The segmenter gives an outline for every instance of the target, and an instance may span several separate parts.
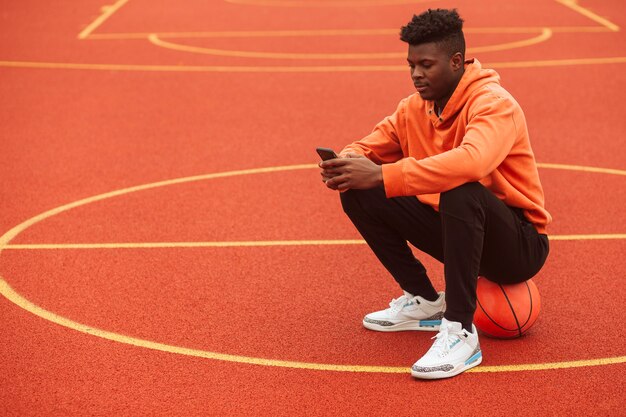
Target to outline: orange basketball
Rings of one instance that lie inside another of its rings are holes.
[[[540,311],[541,303],[538,290],[532,279],[518,284],[504,285],[492,282],[483,277],[479,277],[477,285],[477,305],[474,317],[474,323],[481,332],[491,337],[508,339],[522,336],[535,322]]]

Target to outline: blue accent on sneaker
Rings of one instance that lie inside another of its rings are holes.
[[[420,320],[419,323],[420,326],[440,326],[441,324],[441,320]]]
[[[482,357],[482,353],[483,352],[479,351],[476,353],[467,360],[465,361],[465,365],[468,365],[474,362],[479,358]]]

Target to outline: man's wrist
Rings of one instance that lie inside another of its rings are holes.
[[[377,186],[382,186],[384,185],[384,181],[383,174],[382,165],[378,165],[377,178]]]

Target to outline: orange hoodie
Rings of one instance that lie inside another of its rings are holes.
[[[438,210],[440,193],[470,182],[478,181],[490,190],[507,205],[522,208],[527,219],[534,224],[539,233],[545,233],[546,227],[551,221],[551,217],[544,207],[544,196],[530,142],[524,115],[518,103],[499,83],[499,75],[493,70],[482,68],[477,59],[466,61],[464,74],[440,116],[436,115],[433,101],[425,101],[416,93],[402,100],[395,113],[379,123],[370,135],[345,147],[340,154],[355,152],[363,155],[382,166],[384,187],[387,197],[415,195],[421,201]]]

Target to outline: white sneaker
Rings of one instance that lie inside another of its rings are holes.
[[[366,315],[363,320],[363,326],[371,330],[387,332],[413,330],[428,330],[435,331],[439,329],[445,308],[445,296],[443,292],[439,292],[439,298],[435,301],[429,301],[419,296],[415,296],[404,291],[404,295],[397,299],[393,299],[390,303],[388,309],[375,312]]]
[[[449,321],[443,318],[438,334],[434,337],[435,341],[427,353],[412,366],[411,373],[413,377],[424,379],[437,379],[451,377],[478,365],[482,362],[482,355],[479,343],[477,329],[472,325],[473,334],[463,329],[461,323]]]

